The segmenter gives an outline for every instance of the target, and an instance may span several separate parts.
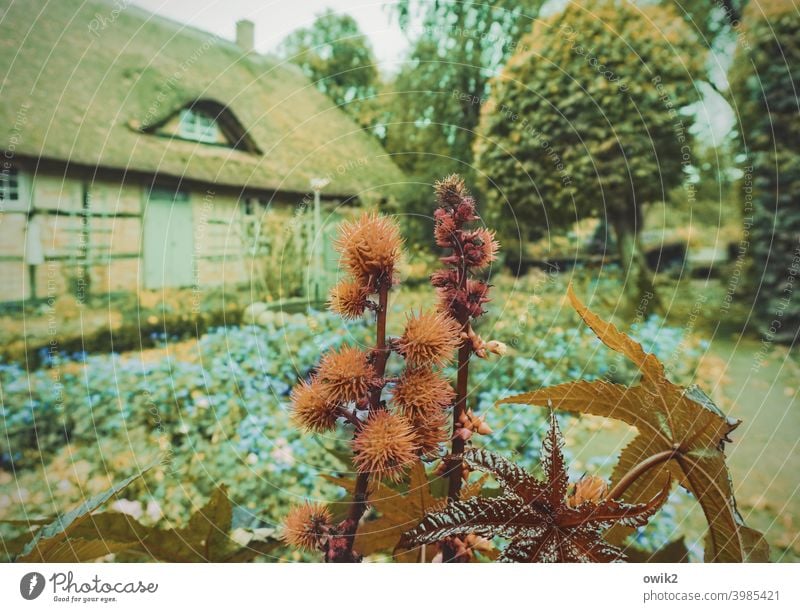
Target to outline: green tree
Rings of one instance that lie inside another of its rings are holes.
[[[731,89],[745,161],[742,183],[743,220],[750,233],[743,236],[751,261],[750,285],[759,322],[767,338],[796,343],[800,322],[800,154],[800,103],[797,96],[797,84],[800,80],[800,16],[791,0],[764,0],[749,7],[744,16],[745,29],[732,71]]]
[[[430,185],[439,178],[458,171],[469,183],[474,181],[473,146],[482,101],[488,96],[490,78],[516,49],[520,38],[530,27],[545,0],[504,0],[488,3],[439,0],[433,3],[414,0],[403,0],[393,5],[402,26],[410,33],[420,17],[422,31],[413,43],[408,59],[393,83],[384,108],[381,137],[385,147],[410,178],[412,186],[403,200],[404,212],[409,213],[407,231],[413,243],[418,236],[430,234],[431,207],[424,188],[420,189],[419,184]]]
[[[371,99],[375,94],[379,85],[379,76],[371,46],[367,38],[360,30],[356,21],[351,16],[327,10],[318,16],[310,27],[298,29],[289,35],[281,44],[279,51],[283,57],[298,65],[320,91],[327,95],[362,125],[366,125],[369,121]]]
[[[538,23],[494,83],[491,99],[484,106],[476,148],[488,200],[498,218],[515,224],[505,232],[518,231],[521,239],[535,239],[587,217],[600,217],[613,229],[629,293],[639,295],[652,290],[652,280],[637,239],[645,203],[664,201],[669,190],[685,182],[691,162],[691,116],[681,111],[698,97],[692,77],[700,68],[689,51],[691,35],[684,22],[667,8],[652,6],[642,9],[627,3],[600,0],[584,5],[573,4],[548,20]]]
[[[747,0],[720,0],[716,1],[700,0],[662,0],[660,4],[674,7],[676,13],[695,29],[698,34],[704,38],[706,45],[711,46],[722,36],[730,32],[731,28],[738,25],[741,19],[743,9],[747,4]],[[639,4],[645,5],[649,2],[640,0]]]

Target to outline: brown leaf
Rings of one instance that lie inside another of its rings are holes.
[[[449,503],[445,509],[428,514],[418,527],[403,535],[401,546],[407,546],[435,543],[445,538],[464,537],[473,534],[487,538],[500,537],[510,540],[499,559],[503,562],[609,562],[623,559],[622,551],[605,540],[602,535],[611,525],[641,526],[661,507],[668,492],[667,488],[645,504],[632,505],[606,498],[595,501],[586,501],[574,507],[567,500],[568,480],[562,450],[563,441],[554,416],[551,412],[551,425],[542,447],[542,459],[546,480],[540,481],[500,456],[481,449],[471,449],[464,454],[464,462],[472,469],[483,469],[492,473],[503,491],[502,496],[461,500]]]
[[[636,563],[688,563],[688,550],[682,537],[667,544],[661,548],[653,552],[649,552],[631,548],[624,550],[629,562]]]
[[[89,541],[109,541],[129,544],[125,548],[126,552],[137,552],[158,561],[171,562],[243,562],[268,552],[278,545],[278,540],[270,530],[258,530],[254,531],[238,530],[231,532],[232,507],[224,486],[219,486],[213,492],[208,502],[191,516],[186,526],[169,529],[145,526],[129,515],[115,512],[108,512],[94,515],[71,534],[71,538],[79,538]]]
[[[623,498],[633,504],[649,500],[668,483],[678,482],[692,492],[701,505],[709,526],[709,561],[736,562],[750,558],[750,549],[760,557],[764,547],[751,541],[753,534],[744,530],[743,522],[737,511],[724,456],[724,444],[730,441],[728,436],[741,422],[727,418],[711,400],[696,387],[685,388],[674,384],[666,378],[663,366],[655,355],[646,353],[639,344],[608,322],[602,320],[581,303],[570,287],[568,295],[573,306],[584,321],[606,346],[624,355],[638,367],[642,378],[636,386],[626,387],[602,381],[581,381],[563,384],[504,399],[500,403],[546,406],[551,401],[557,409],[618,419],[636,428],[639,434],[622,452],[612,476],[612,487],[641,463],[660,453],[672,454],[670,459],[651,468],[625,491]],[[630,530],[615,528],[609,538],[619,543]]]
[[[90,517],[91,513],[143,475],[143,474],[153,466],[148,466],[137,473],[99,494],[92,497],[76,508],[55,519],[54,521],[38,530],[16,559],[17,562],[49,562],[51,555],[59,554],[60,549],[72,532]],[[91,560],[85,558],[79,560]]]
[[[377,520],[365,522],[359,529],[354,546],[359,553],[365,556],[381,551],[401,552],[395,550],[402,534],[418,524],[429,511],[444,504],[431,494],[428,479],[423,462],[417,461],[409,471],[408,491],[402,494],[382,484],[378,484],[370,496],[370,503],[380,515]],[[420,554],[408,551],[412,560]]]
[[[366,556],[381,552],[392,553],[394,561],[411,563],[430,562],[438,551],[438,546],[427,546],[423,552],[419,546],[407,549],[398,546],[403,533],[417,526],[427,513],[444,508],[447,502],[446,497],[436,497],[432,491],[432,484],[437,482],[429,480],[423,463],[419,461],[413,465],[409,471],[408,481],[402,490],[397,490],[378,481],[372,483],[368,501],[378,514],[378,518],[364,521],[357,532],[354,547],[359,554]],[[465,485],[461,491],[461,499],[477,496],[488,477],[483,474],[479,479]],[[352,495],[354,480],[334,477],[326,475],[325,479],[343,488]],[[485,556],[492,559],[496,555],[496,551],[479,551]]]

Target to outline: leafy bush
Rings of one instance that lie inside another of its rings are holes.
[[[774,339],[788,343],[796,341],[800,322],[800,309],[792,298],[800,275],[800,156],[797,149],[800,133],[795,85],[800,77],[800,18],[791,2],[768,2],[749,5],[745,13],[745,25],[732,74],[733,101],[738,112],[743,148],[747,158],[742,181],[742,200],[746,234],[742,238],[740,256],[749,253],[752,263],[749,289],[754,295],[759,323],[769,340]]]
[[[543,21],[538,20],[494,82],[489,100],[466,100],[482,108],[475,154],[490,208],[505,236],[525,242],[545,236],[555,228],[567,228],[584,217],[602,217],[614,231],[620,261],[632,281],[630,287],[649,291],[646,266],[637,235],[642,226],[643,204],[665,200],[666,191],[681,184],[685,159],[691,157],[689,135],[692,117],[679,111],[697,98],[691,74],[701,71],[690,31],[671,8],[601,0],[579,4],[570,2],[564,10]],[[508,249],[513,259],[518,246]]]

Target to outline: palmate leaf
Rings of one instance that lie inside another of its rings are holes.
[[[370,497],[370,503],[380,515],[377,520],[367,522],[359,529],[354,548],[361,554],[365,556],[381,551],[390,551],[397,555],[403,555],[402,560],[412,560],[414,556],[406,558],[397,547],[402,533],[418,523],[426,513],[442,504],[431,493],[424,466],[421,461],[415,463],[409,471],[409,480],[407,493],[402,494],[382,484]]]
[[[95,509],[140,476],[138,474],[90,500],[62,519],[66,526],[54,535],[40,533],[36,542],[30,542],[24,552],[15,560],[30,562],[86,562],[113,553],[123,553],[165,562],[244,562],[271,551],[280,544],[272,529],[259,529],[251,531],[240,529],[230,532],[232,519],[232,507],[224,486],[218,487],[206,504],[192,515],[184,528],[164,529],[144,525],[129,515],[117,512],[90,513]],[[70,516],[76,513],[75,519],[68,522]]]
[[[648,552],[633,548],[627,548],[625,552],[629,562],[638,563],[689,563],[689,552],[683,537],[678,539],[668,543],[659,549],[652,552]]]
[[[224,486],[220,485],[215,489],[207,503],[192,514],[186,526],[169,529],[145,526],[129,515],[115,512],[108,512],[94,515],[71,535],[90,541],[111,541],[130,544],[126,548],[126,552],[143,555],[158,561],[171,562],[241,562],[248,561],[261,554],[265,554],[279,545],[279,541],[271,529],[250,531],[240,529],[231,533],[232,505]]]
[[[379,514],[377,519],[364,522],[357,532],[354,548],[359,554],[365,557],[380,552],[391,552],[400,561],[414,561],[418,555],[407,555],[397,548],[402,533],[417,525],[427,512],[442,505],[441,501],[432,495],[423,462],[418,461],[410,468],[407,490],[399,491],[377,480],[370,483],[369,503]],[[326,480],[336,484],[352,494],[355,480],[325,476]]]
[[[438,550],[434,546],[425,550],[423,559],[422,551],[417,548],[405,548],[399,545],[403,533],[417,526],[427,514],[446,506],[446,498],[434,495],[432,485],[436,480],[429,480],[424,464],[418,460],[409,470],[408,482],[403,491],[397,490],[378,481],[372,483],[368,501],[378,514],[378,518],[364,521],[357,532],[354,549],[364,557],[380,552],[392,553],[394,560],[400,562],[430,562]],[[473,497],[479,493],[486,478],[482,478],[467,484],[462,488],[461,495],[462,499]],[[351,494],[355,481],[325,476],[327,480],[344,488]],[[493,557],[492,551],[482,551],[483,556]]]
[[[503,399],[500,403],[546,406],[551,402],[557,409],[618,419],[636,428],[639,433],[622,452],[612,475],[612,487],[640,463],[660,454],[670,454],[669,459],[654,466],[639,478],[625,492],[622,498],[632,503],[639,503],[650,499],[665,486],[677,482],[692,492],[700,504],[709,525],[707,560],[720,562],[765,561],[765,546],[761,534],[745,527],[737,511],[724,453],[724,445],[740,422],[726,417],[705,394],[695,387],[683,388],[667,380],[663,366],[656,356],[645,352],[639,344],[608,322],[602,320],[581,303],[570,287],[568,295],[572,304],[583,320],[606,346],[624,355],[638,367],[641,377],[638,385],[627,387],[603,381],[580,381],[563,384]],[[619,544],[628,532],[617,527],[608,537]]]
[[[84,542],[71,548],[68,541],[74,531],[91,516],[93,511],[130,485],[153,466],[149,466],[103,492],[90,498],[73,510],[58,517],[52,522],[39,529],[15,560],[21,562],[87,561],[120,549],[121,543],[117,542],[110,543],[105,549],[89,546]],[[69,556],[71,550],[73,556]]]
[[[611,525],[641,526],[661,507],[668,492],[667,488],[645,504],[629,504],[610,499],[587,500],[574,507],[567,502],[568,480],[562,450],[562,438],[552,412],[550,430],[544,441],[542,454],[546,481],[539,481],[516,465],[489,451],[471,448],[462,457],[468,468],[485,470],[491,473],[499,483],[503,494],[495,497],[480,497],[451,502],[442,510],[428,514],[418,526],[402,536],[401,547],[434,543],[449,537],[459,537],[472,533],[489,538],[497,536],[510,540],[499,560],[510,562],[609,562],[623,559],[622,551],[602,538],[604,533]]]

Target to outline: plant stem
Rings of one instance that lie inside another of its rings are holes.
[[[354,562],[358,560],[353,551],[353,546],[359,523],[367,509],[369,476],[368,472],[358,472],[356,479],[354,491],[347,518],[342,524],[342,537],[345,544],[331,556],[330,560],[336,562]],[[389,282],[381,283],[379,291],[379,301],[377,309],[376,336],[375,351],[376,355],[374,366],[378,380],[383,380],[388,356],[386,344],[386,325],[388,306],[388,300]],[[382,387],[378,386],[370,392],[369,403],[370,412],[378,410],[380,406]]]
[[[446,472],[448,476],[448,500],[453,501],[458,500],[462,481],[462,462],[461,457],[465,448],[465,441],[459,436],[455,435],[461,425],[460,420],[462,415],[466,413],[467,401],[469,366],[469,361],[472,351],[472,345],[468,339],[464,339],[459,347],[455,403],[453,410],[451,456]],[[458,287],[460,292],[465,292],[467,284],[467,268],[463,258],[463,248],[459,241],[455,248],[461,252],[462,262],[459,268]],[[469,323],[469,314],[465,312],[456,312],[456,318],[461,324],[462,333],[467,330]]]
[[[357,476],[353,499],[349,511],[347,521],[347,527],[344,534],[349,540],[349,545],[348,549],[352,551],[352,544],[360,520],[366,510],[367,504],[367,495],[369,478],[369,474],[365,472],[359,472]]]
[[[340,411],[341,416],[349,422],[355,427],[356,431],[360,431],[364,424],[358,417],[353,410],[349,410],[342,408]]]
[[[376,339],[375,350],[376,354],[374,366],[378,379],[382,380],[384,377],[388,353],[386,345],[386,327],[388,304],[389,281],[385,281],[381,286],[379,290],[379,301],[377,310]],[[374,411],[380,407],[381,387],[377,387],[370,393],[370,410]]]
[[[473,348],[470,340],[464,339],[459,347],[455,401],[453,411],[451,452],[447,465],[446,473],[448,478],[448,501],[455,501],[459,500],[462,481],[463,464],[461,458],[465,449],[465,440],[456,434],[461,425],[460,418],[467,410],[467,401],[469,370],[469,361]],[[467,268],[463,260],[459,270],[459,291],[466,292],[467,276]],[[449,545],[444,545],[442,549],[444,562],[452,562],[455,558],[455,549]],[[460,313],[462,315],[457,318],[462,325],[462,331],[466,331],[469,324],[469,313]]]
[[[448,466],[448,499],[452,501],[458,500],[462,482],[462,462],[461,458],[465,449],[465,442],[463,438],[454,435],[461,425],[460,420],[461,416],[466,413],[467,394],[468,388],[469,360],[472,350],[470,343],[466,341],[459,347],[456,392],[456,398],[453,411],[453,424],[452,428],[453,436],[451,450],[451,459]]]
[[[659,452],[644,460],[635,466],[627,473],[623,476],[620,480],[606,496],[607,499],[619,499],[635,481],[655,466],[666,462],[680,455],[680,450],[676,448]]]

